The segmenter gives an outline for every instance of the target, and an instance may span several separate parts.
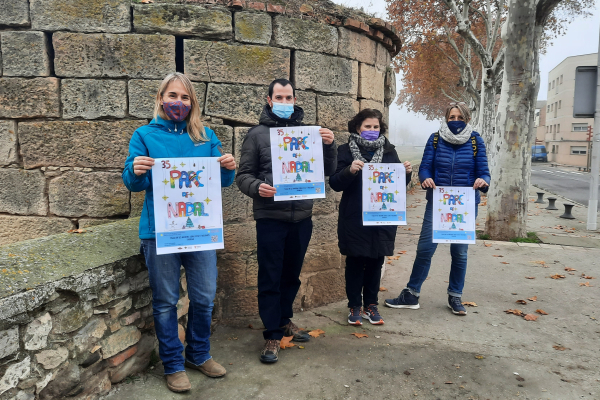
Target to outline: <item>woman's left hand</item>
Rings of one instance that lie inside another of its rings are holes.
[[[321,133],[322,140],[324,144],[329,145],[333,143],[334,139],[334,135],[332,131],[328,129],[325,128],[321,128],[319,131],[320,135]]]
[[[475,181],[473,188],[476,189],[474,190],[489,186],[483,179],[479,178]]]
[[[405,168],[407,173],[412,173],[412,166],[410,162],[409,161],[405,161],[403,164]]]
[[[235,170],[236,166],[236,163],[234,157],[230,154],[225,154],[223,155],[216,160],[220,162],[221,167],[225,168],[229,170]]]

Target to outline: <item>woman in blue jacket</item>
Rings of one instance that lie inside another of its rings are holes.
[[[476,190],[476,216],[480,197],[479,191],[486,193],[490,182],[490,174],[488,166],[485,145],[479,134],[469,125],[470,111],[464,103],[453,103],[446,110],[445,121],[438,132],[431,135],[426,145],[419,169],[419,177],[422,187],[427,189],[427,203],[421,232],[417,248],[417,252],[409,282],[397,298],[385,300],[386,306],[396,308],[418,309],[421,287],[427,278],[433,256],[438,244],[432,242],[432,204],[433,190],[437,186],[472,186]],[[448,306],[455,315],[467,315],[466,310],[462,304],[461,299],[466,275],[468,244],[450,244],[450,250],[452,258],[448,289]]]
[[[129,153],[122,176],[125,185],[132,192],[146,191],[139,227],[141,246],[149,273],[156,334],[159,342],[159,354],[163,363],[168,389],[177,392],[189,391],[191,386],[183,366],[199,370],[210,377],[222,377],[227,371],[210,357],[210,332],[213,303],[216,291],[217,270],[215,250],[159,255],[156,251],[153,193],[151,170],[155,158],[184,157],[219,157],[221,168],[221,187],[231,186],[234,178],[236,164],[232,154],[220,154],[221,143],[212,130],[203,126],[198,101],[191,82],[183,73],[172,73],[162,81],[155,100],[154,119],[148,124],[136,130],[130,140]],[[189,302],[185,357],[182,356],[183,347],[178,334],[177,304],[179,299],[180,265],[185,267]]]

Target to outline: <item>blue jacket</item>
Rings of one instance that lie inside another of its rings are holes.
[[[155,232],[153,194],[151,171],[138,176],[133,173],[133,159],[138,156],[146,156],[154,158],[183,157],[220,157],[217,147],[222,145],[214,132],[208,128],[204,129],[210,141],[195,145],[187,133],[186,122],[175,122],[157,117],[148,124],[137,129],[130,140],[129,153],[122,176],[125,186],[132,192],[146,191],[142,214],[140,219],[139,230],[139,238],[144,239],[155,239]],[[221,187],[228,187],[234,182],[235,171],[221,168]]]
[[[439,135],[437,149],[434,149],[433,142],[435,134],[432,134],[427,142],[419,169],[419,180],[422,182],[429,178],[433,179],[436,186],[453,186],[472,187],[477,178],[482,178],[486,183],[490,184],[490,175],[487,158],[485,144],[479,133],[474,131],[471,135],[475,136],[477,147],[477,154],[474,158],[474,151],[470,140],[461,145],[454,145],[445,141]],[[427,189],[427,200],[432,201],[432,189]],[[480,193],[476,190],[476,204],[480,203]],[[480,189],[483,193],[487,193],[488,187]]]

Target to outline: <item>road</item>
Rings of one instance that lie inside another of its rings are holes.
[[[534,163],[532,166],[531,183],[534,185],[556,194],[564,197],[586,206],[588,205],[589,191],[589,173],[573,171],[572,170],[560,169],[560,167],[551,167],[549,163]]]

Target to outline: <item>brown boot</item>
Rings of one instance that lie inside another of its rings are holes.
[[[171,391],[176,392],[183,392],[191,390],[191,385],[189,380],[185,371],[181,371],[170,375],[166,375],[167,386]]]
[[[278,361],[278,354],[280,347],[280,340],[266,340],[263,348],[260,355],[260,361],[264,363],[274,363]]]
[[[197,366],[186,361],[185,366],[189,368],[195,369],[210,377],[215,378],[224,376],[226,373],[226,369],[218,363],[212,359],[207,360],[204,364]]]

